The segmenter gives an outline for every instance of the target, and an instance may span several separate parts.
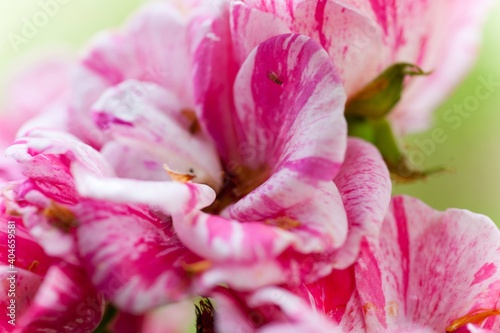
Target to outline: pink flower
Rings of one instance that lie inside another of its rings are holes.
[[[182,246],[173,232],[169,218],[144,205],[130,205],[109,203],[105,201],[87,200],[78,193],[72,173],[79,169],[88,177],[93,176],[105,179],[108,187],[126,186],[126,190],[130,193],[130,189],[142,190],[151,205],[157,204],[164,212],[190,205],[189,200],[193,199],[200,205],[209,203],[214,197],[203,198],[197,187],[171,182],[142,182],[114,178],[114,171],[98,152],[69,134],[56,131],[34,129],[10,147],[8,153],[20,162],[28,179],[13,189],[15,201],[29,231],[36,238],[46,252],[86,269],[94,284],[105,297],[129,312],[142,312],[152,307],[179,300],[191,295],[190,288],[191,277],[185,266],[201,260]],[[169,195],[176,198],[163,203],[162,195]]]
[[[223,281],[245,288],[280,281],[299,267],[294,254],[332,255],[343,246],[348,236],[348,220],[341,192],[332,180],[340,173],[345,152],[346,132],[343,116],[344,94],[335,69],[325,51],[310,38],[291,34],[276,36],[260,44],[239,64],[234,57],[227,8],[223,7],[214,14],[195,17],[186,23],[166,5],[159,5],[144,9],[123,33],[102,37],[84,60],[79,83],[89,90],[80,96],[80,104],[89,103],[86,97],[101,95],[91,107],[95,123],[103,132],[100,151],[113,165],[119,176],[147,180],[168,180],[161,164],[166,163],[169,169],[195,182],[210,185],[217,193],[217,201],[205,210],[173,216],[174,228],[180,240],[192,251],[208,261],[211,269],[205,272],[201,289]],[[339,177],[342,186],[358,193],[354,200],[362,195],[373,195],[372,210],[357,209],[356,203],[345,203],[353,211],[348,213],[376,230],[389,200],[390,186],[386,169],[378,153],[360,143],[352,143],[369,152],[368,159],[374,168],[363,170],[362,181],[372,182],[361,184],[349,176]],[[77,175],[78,189],[83,196],[128,203],[153,204],[143,191],[124,191],[125,187],[103,189],[106,180]],[[356,259],[357,236],[350,236],[346,257],[334,263],[344,268]],[[325,274],[331,265],[320,263],[303,274]],[[167,57],[175,57],[170,61],[162,60],[166,44],[176,51]],[[175,41],[169,32],[175,28],[177,32]],[[352,228],[364,234],[365,226]],[[153,74],[145,72],[149,68],[158,68]],[[241,276],[227,281],[234,273]],[[144,45],[143,40],[158,41]],[[274,260],[281,255],[283,263]],[[124,159],[125,153],[134,159]],[[189,110],[194,107],[197,117]],[[164,196],[164,201],[173,200]]]
[[[93,331],[100,321],[102,316],[104,305],[102,295],[98,294],[83,269],[70,263],[48,256],[29,234],[16,212],[10,210],[8,201],[4,197],[0,197],[0,236],[1,240],[0,275],[2,282],[0,304],[5,311],[0,322],[1,332],[34,332],[50,330],[71,332],[82,331]]]
[[[320,313],[331,322],[320,332],[341,329],[347,332],[496,332],[500,329],[499,310],[500,282],[500,233],[494,223],[484,216],[454,209],[443,212],[437,212],[415,199],[407,197],[395,197],[392,202],[378,239],[364,239],[358,262],[345,270],[335,270],[328,276],[315,282],[288,289],[268,288],[249,294],[238,294],[225,290],[216,292],[216,298],[222,305],[219,316],[218,329],[222,332],[231,331],[228,327],[249,327],[248,332],[279,332],[292,324],[300,326],[314,325],[310,318]]]
[[[429,125],[431,113],[456,84],[471,66],[477,51],[481,24],[484,20],[491,1],[483,0],[477,2],[444,0],[428,1],[412,1],[350,0],[346,1],[326,0],[307,1],[303,0],[280,1],[266,0],[232,0],[231,17],[235,49],[241,61],[260,42],[274,35],[290,32],[299,33],[310,36],[321,43],[335,62],[345,85],[347,96],[351,97],[385,69],[397,62],[413,63],[432,73],[428,76],[413,79],[406,89],[401,102],[391,115],[391,119],[400,133],[424,129]]]
[[[289,280],[296,284],[329,274],[332,268],[343,269],[356,261],[362,237],[376,237],[389,201],[390,185],[387,169],[375,147],[359,140],[347,140],[343,111],[345,96],[340,80],[328,54],[314,40],[302,35],[286,34],[273,37],[261,43],[240,63],[233,52],[228,9],[222,6],[213,12],[200,9],[201,14],[185,16],[164,2],[145,7],[122,32],[100,36],[83,61],[72,89],[69,130],[81,138],[47,129],[29,128],[7,152],[23,165],[28,181],[17,192],[29,205],[46,209],[51,200],[71,211],[79,222],[69,233],[55,232],[43,218],[30,226],[30,231],[39,230],[40,242],[51,253],[65,253],[51,243],[48,234],[65,241],[67,253],[77,253],[96,287],[122,309],[132,313],[141,313],[153,307],[183,299],[195,293],[205,293],[220,282],[244,290]]]

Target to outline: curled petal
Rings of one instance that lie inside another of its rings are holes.
[[[279,217],[289,217],[299,222],[298,232],[315,233],[315,238],[324,244],[316,244],[316,251],[319,247],[336,246],[344,242],[346,234],[346,224],[337,190],[331,181],[338,171],[345,151],[345,122],[342,111],[345,96],[330,60],[324,50],[312,40],[304,36],[288,34],[275,37],[259,45],[250,55],[240,69],[235,86],[236,106],[238,120],[245,131],[241,131],[240,146],[242,162],[245,166],[256,169],[263,168],[271,177],[261,185],[226,210],[227,216],[241,221],[275,219]],[[311,211],[317,216],[306,217],[306,204],[313,204],[319,208]],[[340,214],[326,214],[326,207]],[[305,246],[304,251],[311,252],[315,246]]]
[[[59,202],[75,202],[77,195],[74,189],[74,181],[70,170],[72,163],[77,164],[91,174],[103,176],[113,176],[114,172],[109,165],[96,150],[85,144],[75,137],[67,133],[50,130],[32,130],[24,137],[17,140],[14,145],[8,148],[6,154],[14,158],[23,166],[25,175],[33,180],[39,187],[44,194]]]
[[[167,181],[145,181],[129,179],[96,177],[75,165],[72,170],[75,178],[79,194],[84,197],[120,203],[142,204],[151,206],[161,210],[166,214],[174,214],[203,208],[211,204],[215,198],[215,193],[209,186],[196,184],[185,184],[177,182]]]
[[[299,251],[305,253],[339,247],[345,241],[347,226],[344,208],[337,189],[331,181],[339,171],[346,147],[346,127],[342,112],[345,99],[344,91],[334,68],[328,56],[321,46],[308,37],[288,34],[271,38],[254,49],[240,69],[235,85],[236,116],[243,130],[239,132],[241,157],[243,165],[268,174],[269,178],[261,185],[226,210],[222,214],[238,221],[266,221],[279,226],[284,221],[296,221],[295,225],[286,222],[285,228],[296,236],[295,248]],[[241,176],[246,177],[243,169]],[[236,167],[236,174],[241,171]]]
[[[334,268],[343,269],[354,263],[358,256],[361,242],[363,238],[377,238],[379,234],[386,211],[390,201],[391,191],[391,182],[387,168],[377,149],[370,144],[358,139],[349,139],[347,152],[345,160],[339,173],[334,180],[342,197],[347,214],[349,226],[347,240],[343,245],[330,259],[334,264]]]

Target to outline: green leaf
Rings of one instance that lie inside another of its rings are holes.
[[[404,86],[405,76],[415,76],[428,74],[416,65],[407,63],[397,63],[388,68],[360,91],[347,101],[345,112],[346,116],[350,116],[359,117],[367,119],[380,119],[387,115],[400,100]]]

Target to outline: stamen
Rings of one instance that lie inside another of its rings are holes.
[[[35,260],[28,265],[26,269],[31,272],[34,273],[36,273],[36,271],[39,265],[39,261]]]
[[[182,263],[182,266],[184,270],[190,274],[198,274],[203,272],[207,270],[212,266],[211,262],[207,260],[197,262],[188,264],[186,263]]]
[[[182,109],[181,113],[190,123],[189,132],[192,134],[196,134],[201,131],[201,127],[199,121],[194,110],[188,109]]]
[[[169,165],[163,164],[163,167],[165,171],[166,171],[173,181],[184,183],[186,183],[192,180],[197,176],[193,174],[175,172],[167,166]]]
[[[456,331],[460,328],[470,323],[472,324],[479,325],[485,320],[489,317],[497,315],[500,315],[500,309],[477,309],[468,314],[453,321],[451,325],[446,329],[446,332],[451,333]]]
[[[77,220],[75,216],[71,210],[63,206],[59,205],[52,201],[48,207],[43,210],[43,213],[47,218],[51,224],[65,232],[69,232],[70,228],[78,226]]]
[[[256,169],[252,169],[244,167],[241,167],[240,174],[234,179],[234,183],[236,186],[233,190],[234,195],[239,198],[244,197],[266,181],[269,177],[269,168],[266,166],[262,166]]]
[[[300,226],[301,224],[300,222],[296,220],[286,216],[282,216],[284,217],[279,217],[275,219],[269,219],[265,220],[265,224],[276,226],[282,229],[287,230],[291,230],[296,228]]]
[[[21,217],[22,215],[21,213],[14,209],[8,209],[6,213],[11,216],[16,217]]]
[[[199,306],[195,304],[196,322],[196,333],[215,333],[214,316],[215,311],[213,306],[208,298],[204,298],[199,301]]]

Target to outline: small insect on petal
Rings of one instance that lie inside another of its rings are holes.
[[[273,82],[279,85],[283,85],[283,81],[281,80],[276,72],[271,71],[267,73],[267,77]]]

